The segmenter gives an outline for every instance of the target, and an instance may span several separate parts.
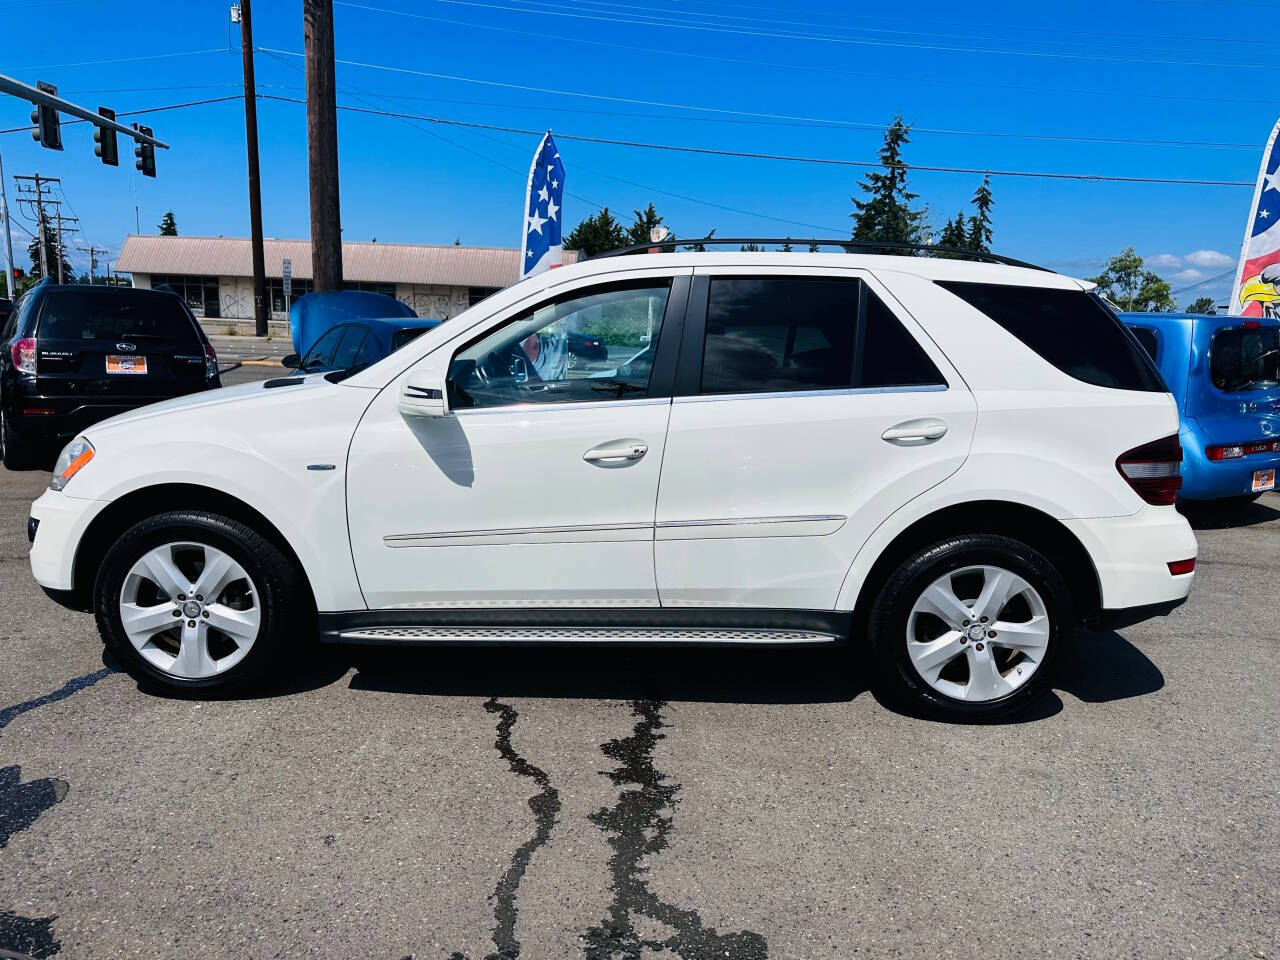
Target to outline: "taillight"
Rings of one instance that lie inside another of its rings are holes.
[[[1173,505],[1181,488],[1180,464],[1182,457],[1181,445],[1176,434],[1136,447],[1122,454],[1116,461],[1116,467],[1128,483],[1146,503],[1156,505]]]
[[[1244,443],[1206,446],[1205,451],[1207,459],[1211,461],[1219,461],[1231,459],[1236,459],[1259,453],[1280,452],[1280,440],[1265,440]]]
[[[13,365],[20,373],[34,375],[36,371],[37,342],[35,338],[24,338],[16,341],[12,346],[11,352]]]
[[[205,343],[203,349],[205,361],[205,376],[207,380],[212,380],[217,376],[218,372],[216,351],[211,343]]]
[[[1196,564],[1195,558],[1185,559],[1187,560],[1175,561],[1171,561],[1167,564],[1170,574],[1176,576],[1185,575],[1194,572]]]

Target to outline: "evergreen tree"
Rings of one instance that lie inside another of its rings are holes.
[[[28,252],[32,265],[30,276],[36,278],[44,277],[41,267],[40,237],[44,238],[44,253],[50,277],[56,282],[59,276],[58,264],[61,259],[62,269],[61,275],[66,283],[75,283],[75,275],[66,255],[65,249],[59,250],[56,231],[50,226],[47,216],[40,223],[35,235],[28,245]]]
[[[706,247],[705,242],[698,242],[687,245],[684,249],[690,252],[706,252]],[[712,239],[716,231],[713,227],[701,240],[708,241]]]
[[[967,248],[968,239],[964,221],[963,212],[958,212],[954,220],[948,220],[941,233],[938,245],[962,250]]]
[[[753,242],[740,245],[740,252],[760,252],[762,248]]]
[[[862,242],[920,243],[924,230],[924,211],[912,209],[911,203],[918,197],[907,189],[907,168],[903,160],[903,148],[909,141],[910,128],[899,114],[886,131],[879,156],[883,170],[868,172],[860,186],[866,198],[850,197],[854,206],[852,239]]]
[[[160,236],[178,236],[178,232],[174,215],[171,209],[163,215],[161,222],[158,226]]]
[[[817,243],[811,243],[808,247],[808,253],[816,253],[820,252],[821,245]]]
[[[635,220],[627,232],[627,239],[631,245],[651,243],[651,230],[662,224],[664,218],[657,213],[651,201],[644,211],[634,210]]]
[[[789,236],[785,240],[783,244],[779,249],[779,252],[792,252],[792,247]]]
[[[611,214],[608,208],[604,207],[596,215],[585,218],[564,239],[565,248],[579,251],[586,256],[594,256],[626,245],[627,237],[622,227]]]
[[[990,182],[990,175],[987,175],[975,192],[972,201],[976,212],[969,218],[967,238],[967,248],[975,252],[985,253],[990,251],[990,245],[992,238],[992,227],[991,208],[994,204]]]

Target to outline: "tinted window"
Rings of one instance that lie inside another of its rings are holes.
[[[615,285],[573,294],[522,313],[455,355],[448,377],[452,407],[507,405],[515,403],[550,403],[642,398],[647,396],[653,356],[669,292],[669,281]],[[604,349],[589,359],[579,357],[570,363],[569,335],[582,334],[601,341]]]
[[[1055,367],[1076,379],[1099,386],[1128,390],[1162,392],[1166,389],[1152,363],[1127,332],[1120,320],[1096,298],[1085,291],[1009,285],[950,281],[937,281],[939,285],[978,309]]]
[[[365,338],[367,331],[363,325],[353,324],[347,327],[335,351],[331,364],[335,369],[347,369],[355,364],[358,351]]]
[[[427,332],[428,328],[405,328],[393,332],[390,343],[392,352],[393,352]]]
[[[701,386],[702,393],[748,393],[937,384],[945,382],[923,351],[882,302],[867,290],[867,311],[859,324],[860,281],[852,279],[756,277],[718,277],[711,280]]]
[[[332,359],[340,338],[347,329],[347,325],[340,325],[328,331],[319,338],[308,352],[302,363],[302,370],[324,370],[333,368]]]
[[[1214,334],[1210,346],[1210,371],[1213,384],[1220,390],[1227,392],[1272,388],[1280,381],[1280,327],[1263,327],[1235,327],[1221,329]]]
[[[1158,338],[1156,332],[1152,329],[1144,327],[1131,326],[1130,329],[1138,341],[1153,361],[1158,361]]]
[[[163,340],[195,343],[199,340],[194,323],[181,301],[174,295],[143,291],[114,290],[104,291],[54,290],[45,298],[37,333],[40,338],[68,340]]]

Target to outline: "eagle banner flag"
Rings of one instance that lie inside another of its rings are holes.
[[[561,221],[561,211],[564,189],[565,171],[556,145],[549,130],[542,139],[534,156],[529,175],[525,208],[524,231],[521,254],[522,277],[539,273],[562,265],[563,251]]]
[[[1245,235],[1229,308],[1229,315],[1280,318],[1280,122],[1277,122],[1266,145]]]

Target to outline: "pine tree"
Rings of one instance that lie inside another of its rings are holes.
[[[868,172],[860,186],[867,198],[850,197],[854,206],[852,239],[862,242],[919,243],[923,232],[923,211],[913,209],[911,203],[918,197],[907,189],[907,168],[903,160],[903,148],[909,141],[910,128],[899,114],[885,132],[883,145],[878,154],[883,170]]]
[[[65,249],[59,249],[56,232],[49,223],[46,215],[40,223],[35,235],[28,245],[28,252],[32,265],[30,273],[31,277],[44,277],[41,267],[40,237],[44,237],[44,258],[48,268],[48,275],[56,282],[59,276],[58,264],[60,259],[62,266],[62,276],[67,283],[75,283],[75,275],[66,255]]]
[[[635,220],[627,232],[627,240],[634,245],[651,243],[651,230],[663,223],[663,217],[658,214],[652,202],[650,202],[644,211],[634,210]]]
[[[808,247],[808,253],[816,253],[820,252],[821,245],[817,243],[810,243]]]
[[[967,237],[967,248],[975,252],[990,252],[990,245],[992,238],[992,227],[991,208],[994,204],[990,182],[990,175],[987,175],[975,192],[972,201],[976,211],[969,219]]]
[[[789,236],[785,239],[783,245],[779,248],[779,252],[792,252],[792,246]]]
[[[174,215],[171,209],[163,215],[161,222],[157,225],[160,236],[178,236],[178,232]]]
[[[695,242],[684,247],[685,250],[691,252],[706,252],[706,247],[705,242]],[[713,239],[716,229],[712,227],[702,239],[704,241],[708,241]]]
[[[939,241],[940,246],[963,250],[967,248],[968,241],[963,212],[959,212],[954,219],[947,222],[941,233]]]
[[[564,248],[577,250],[586,256],[594,256],[626,245],[627,237],[622,227],[605,206],[596,215],[585,218],[564,239]]]

